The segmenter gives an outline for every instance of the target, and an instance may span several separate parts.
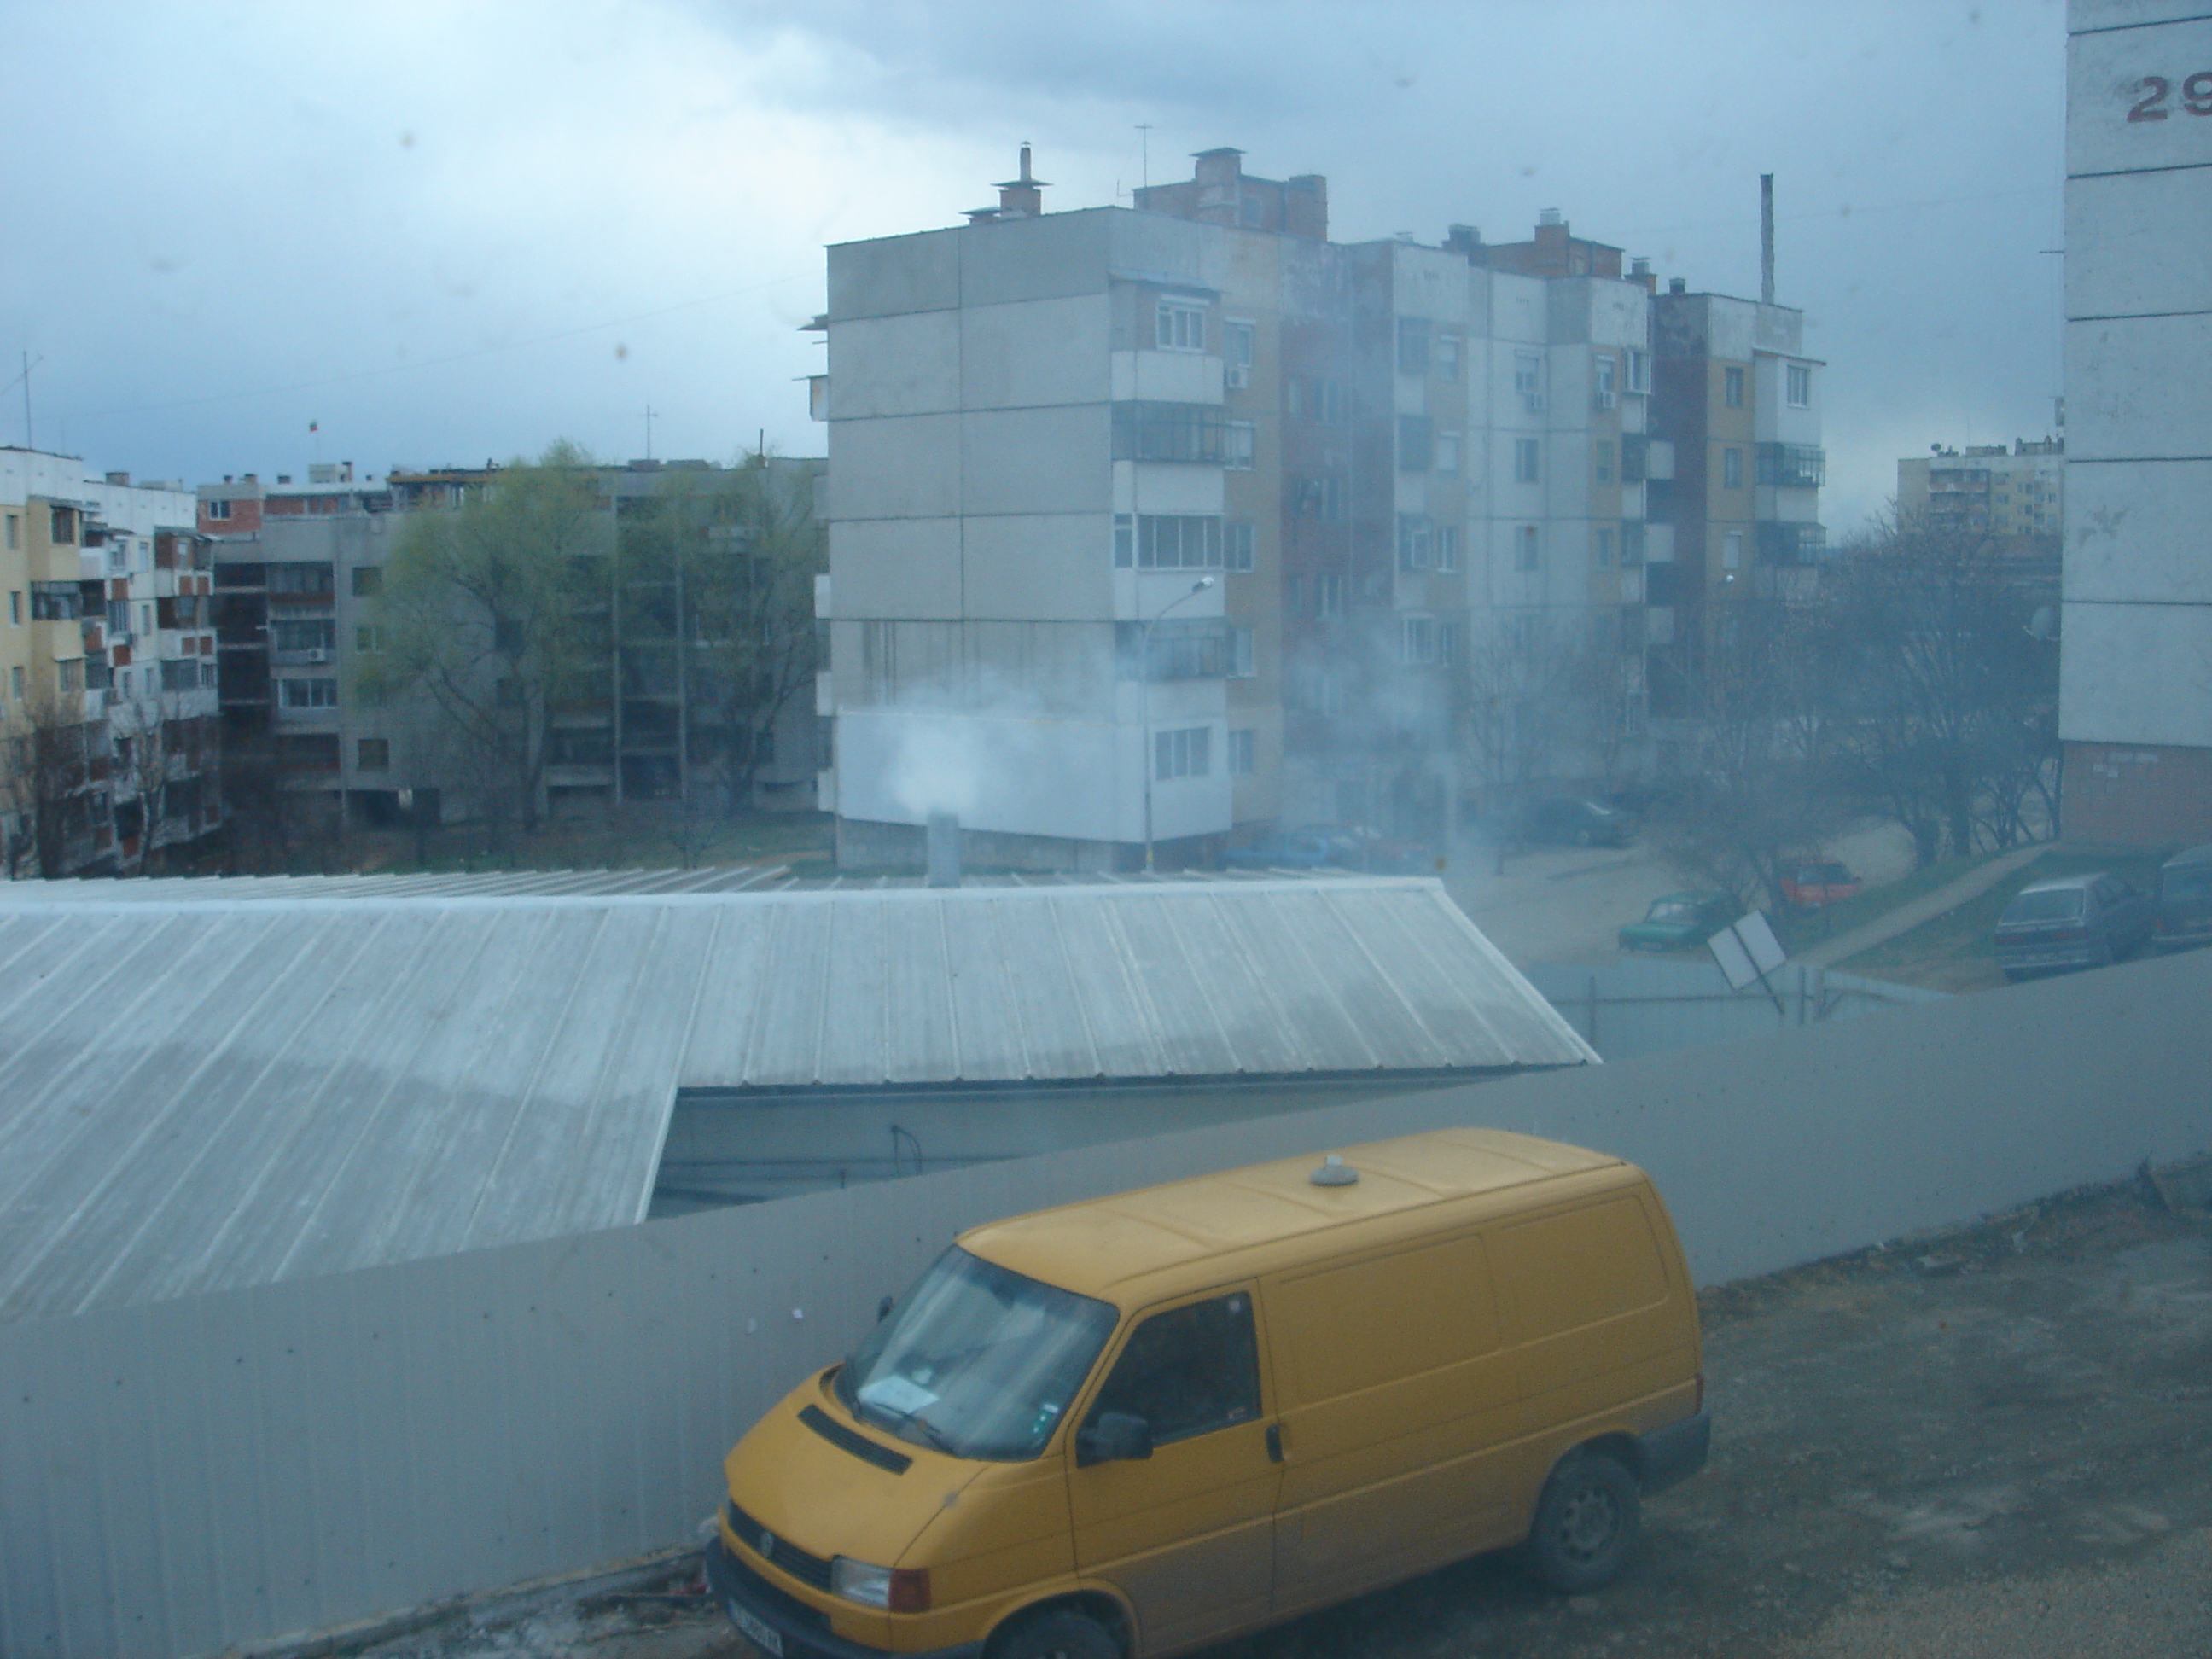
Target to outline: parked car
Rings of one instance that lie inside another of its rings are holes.
[[[2160,873],[2153,943],[2159,951],[2175,951],[2212,944],[2212,843],[2186,849],[2164,862]]]
[[[1380,836],[1365,830],[1338,824],[1321,823],[1303,826],[1292,834],[1324,836],[1333,844],[1333,861],[1347,868],[1376,873],[1429,873],[1434,870],[1435,854],[1431,848],[1418,842]]]
[[[1307,830],[1269,834],[1245,846],[1229,848],[1221,856],[1224,869],[1312,869],[1340,863],[1338,846],[1330,836]]]
[[[1516,826],[1518,839],[1533,844],[1623,847],[1633,840],[1638,824],[1634,815],[1620,808],[1582,797],[1559,797],[1532,802],[1521,811]]]
[[[1683,949],[1698,945],[1735,921],[1735,902],[1723,895],[1689,891],[1669,894],[1654,901],[1643,921],[1620,928],[1618,943],[1623,951]]]
[[[1785,868],[1779,885],[1785,902],[1795,907],[1810,909],[1821,908],[1856,896],[1863,890],[1863,883],[1841,863],[1831,860],[1812,860]]]
[[[1648,1176],[1611,1156],[1495,1130],[1458,1128],[1247,1168],[988,1223],[961,1234],[840,1364],[816,1370],[752,1426],[722,1462],[723,1499],[703,1562],[712,1595],[752,1644],[786,1659],[991,1655],[993,1659],[1143,1659],[1212,1645],[1475,1554],[1519,1544],[1533,1575],[1556,1591],[1585,1595],[1615,1578],[1634,1557],[1642,1500],[1698,1473],[1710,1446],[1696,1298],[1678,1237]]]
[[[2043,880],[2021,890],[2003,909],[1995,929],[1995,950],[1999,966],[2009,979],[2017,980],[2039,971],[2104,965],[2122,958],[2151,936],[2155,920],[2154,902],[2116,877],[2099,872]]]

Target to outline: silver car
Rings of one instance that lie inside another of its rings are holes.
[[[2017,980],[2038,972],[2105,965],[2127,956],[2150,935],[2155,915],[2152,901],[2118,878],[2102,872],[2047,879],[2025,888],[2007,905],[1996,927],[1995,948],[1997,963],[2008,978]]]

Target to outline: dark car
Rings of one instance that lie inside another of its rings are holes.
[[[1785,866],[1779,883],[1784,901],[1798,908],[1818,909],[1856,896],[1862,890],[1862,883],[1844,865],[1832,860],[1812,860]]]
[[[1342,862],[1336,842],[1325,835],[1304,830],[1268,835],[1246,846],[1229,848],[1222,855],[1222,866],[1229,869],[1313,869]]]
[[[2212,944],[2212,843],[2186,849],[2164,862],[2160,873],[2153,943],[2160,951],[2177,951]]]
[[[1618,847],[1628,844],[1636,834],[1638,821],[1632,812],[1583,797],[1559,797],[1533,802],[1521,811],[1515,823],[1517,839],[1533,844]]]
[[[1620,927],[1617,938],[1623,951],[1684,949],[1696,946],[1729,926],[1735,918],[1735,903],[1723,895],[1686,891],[1667,895],[1653,902],[1643,921]]]
[[[2008,978],[2017,980],[2041,971],[2104,965],[2122,958],[2151,935],[2155,918],[2153,901],[2116,877],[2100,872],[2043,880],[2023,889],[2008,904],[1996,926],[1995,948],[1997,962]]]

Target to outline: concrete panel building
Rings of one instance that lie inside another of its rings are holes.
[[[2212,840],[2212,550],[2205,529],[2212,507],[2212,269],[2202,257],[2206,224],[2212,223],[2212,18],[2176,0],[2074,0],[2069,8],[2065,362],[2069,429],[2066,460],[2060,732],[2064,747],[2063,827],[2069,837],[2150,846]]]
[[[823,596],[832,654],[819,705],[836,720],[836,758],[823,783],[848,866],[913,861],[931,811],[957,813],[978,863],[1093,869],[1197,861],[1267,823],[1331,819],[1440,840],[1461,800],[1504,781],[1473,761],[1470,683],[1497,659],[1527,670],[1573,655],[1601,708],[1607,756],[1569,744],[1552,755],[1553,775],[1595,776],[1643,747],[1648,653],[1674,638],[1646,568],[1674,559],[1674,530],[1647,501],[1674,465],[1653,425],[1652,274],[1547,214],[1528,242],[1494,245],[1458,226],[1438,245],[1328,242],[1325,181],[1255,178],[1229,149],[1200,155],[1192,179],[1139,190],[1134,205],[1046,215],[1030,167],[965,226],[833,246],[817,410],[830,425],[830,579]],[[1737,389],[1740,549],[1781,562],[1817,555],[1818,420],[1796,312],[1700,295],[1685,302],[1680,354],[1729,352],[1767,396]]]
[[[2064,440],[2048,437],[2041,441],[2016,440],[2014,444],[1935,448],[1929,456],[1902,458],[1898,464],[1897,505],[1901,517],[1923,520],[1932,526],[1979,532],[2002,538],[2057,537],[2063,523],[2064,495]]]
[[[201,841],[221,825],[216,680],[207,543],[194,534],[192,495],[178,485],[134,485],[125,471],[90,477],[78,457],[0,448],[0,871],[9,875],[139,872],[153,856]]]

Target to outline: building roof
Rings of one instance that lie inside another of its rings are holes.
[[[0,1321],[72,1313],[635,1223],[644,1216],[679,1088],[852,1088],[1128,1078],[1182,1079],[1512,1069],[1594,1062],[1593,1052],[1428,878],[659,891],[642,886],[690,873],[0,884]]]

